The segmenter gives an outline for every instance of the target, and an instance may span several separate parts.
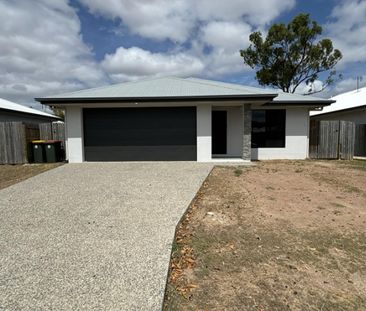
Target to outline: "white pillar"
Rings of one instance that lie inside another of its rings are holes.
[[[197,162],[208,162],[212,160],[212,151],[211,147],[212,143],[211,125],[212,111],[212,106],[208,104],[206,105],[198,105],[197,108]]]
[[[80,163],[84,161],[83,144],[83,123],[82,108],[75,106],[69,106],[71,107],[66,107],[65,111],[66,115],[66,137],[67,141],[66,146],[67,157],[70,163]]]

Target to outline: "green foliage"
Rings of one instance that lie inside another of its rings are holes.
[[[265,39],[264,40],[261,32],[255,32],[250,35],[251,45],[247,49],[239,51],[244,60],[244,63],[257,70],[256,75],[258,82],[262,85],[268,85],[282,90],[289,93],[294,93],[297,88],[301,83],[305,83],[311,87],[314,81],[320,79],[319,74],[327,73],[327,77],[323,82],[323,89],[334,82],[334,78],[336,74],[335,67],[338,62],[342,57],[341,51],[333,48],[332,40],[328,39],[322,39],[316,42],[316,38],[322,33],[322,27],[314,21],[310,20],[309,14],[298,14],[288,25],[282,24],[275,24],[271,26]],[[310,88],[309,94],[316,92]]]
[[[237,167],[234,171],[235,176],[238,177],[243,173],[242,169],[238,168]]]
[[[62,109],[54,107],[51,107],[51,110],[52,108],[54,114],[59,117],[63,120],[65,119],[65,111]]]

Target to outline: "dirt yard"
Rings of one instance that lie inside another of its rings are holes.
[[[13,165],[0,165],[0,190],[11,185],[19,182],[41,173],[59,166],[63,163],[48,163],[46,164],[35,164]]]
[[[253,167],[216,167],[203,185],[178,227],[173,249],[170,274],[167,287],[164,310],[317,310],[321,311],[350,310],[366,310],[366,162],[314,161],[273,161],[256,163]]]

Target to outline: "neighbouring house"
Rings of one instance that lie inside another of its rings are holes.
[[[331,98],[337,102],[334,105],[325,107],[320,111],[311,111],[311,120],[322,121],[330,121],[334,120],[345,121],[349,121],[355,123],[354,138],[354,156],[366,157],[366,87],[340,94]]]
[[[56,121],[60,121],[60,118],[52,114],[47,113],[22,105],[0,98],[0,122],[16,122],[35,123],[39,124],[40,123],[44,123]]]
[[[310,114],[312,120],[337,120],[350,121],[356,124],[366,124],[366,87],[358,89],[349,92],[343,93],[333,97],[331,99],[336,101],[336,103],[330,106],[324,108],[320,111],[312,111]]]
[[[43,104],[63,108],[66,112],[66,146],[69,163],[77,163],[87,161],[176,161],[183,160],[204,162],[217,161],[247,161],[259,159],[304,159],[308,157],[309,119],[309,111],[329,105],[335,101],[315,97],[284,93],[271,90],[201,79],[166,77],[118,84],[36,99]]]

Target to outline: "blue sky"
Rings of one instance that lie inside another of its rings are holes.
[[[0,97],[29,105],[35,105],[33,98],[108,84],[159,76],[173,75],[185,77],[192,76],[255,85],[255,72],[243,64],[238,51],[249,46],[248,35],[257,29],[265,33],[272,23],[290,21],[295,15],[304,12],[323,26],[323,35],[332,39],[335,47],[341,50],[344,57],[337,67],[339,73],[343,73],[343,79],[321,95],[326,97],[355,88],[357,76],[365,76],[366,67],[366,0],[228,0],[215,2],[211,0],[38,0],[31,1],[16,0],[0,0]]]

